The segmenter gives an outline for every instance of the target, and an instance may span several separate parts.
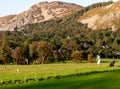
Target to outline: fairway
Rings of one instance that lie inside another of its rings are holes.
[[[0,51],[0,89],[120,89],[120,0],[90,0],[92,1],[78,0],[50,0],[46,1],[42,0],[31,0],[27,1],[27,0],[22,1],[18,0],[14,0],[10,1],[1,0],[0,5]]]
[[[0,86],[0,89],[120,89],[119,83],[120,79],[120,72],[108,72],[104,73],[92,74],[84,76],[70,77],[62,79],[57,79],[45,80],[38,82],[23,84],[17,84],[13,86],[13,85],[4,86]]]
[[[34,65],[7,65],[6,69],[4,69],[4,65],[0,65],[0,81],[4,82],[8,81],[12,81],[12,84],[7,83],[2,85],[0,85],[0,89],[97,89],[95,88],[100,89],[107,89],[105,88],[114,89],[119,89],[120,72],[119,71],[109,72],[113,70],[120,70],[120,62],[118,61],[116,62],[115,67],[109,67],[109,63],[113,60],[102,60],[100,67],[95,63],[66,63],[52,64]],[[55,76],[61,76],[72,75],[81,74],[79,73],[84,73],[84,75],[81,75],[73,77],[74,76],[68,77],[63,77],[59,79],[55,79]],[[25,79],[35,79],[35,81],[24,82]],[[19,80],[23,81],[22,83],[14,82],[15,80]],[[91,73],[86,75],[86,73],[92,72],[93,71],[99,71],[95,73]],[[44,78],[44,80],[40,81],[37,80],[41,78]],[[53,76],[52,80],[47,78],[51,76]],[[107,71],[105,72],[100,73],[100,71]]]
[[[26,77],[26,79],[33,78],[45,78],[51,76],[63,75],[67,75],[81,73],[89,72],[94,71],[112,70],[113,69],[120,69],[119,64],[120,66],[120,62],[118,61],[115,65],[115,67],[113,68],[109,67],[109,63],[101,63],[100,67],[98,67],[96,63],[66,63],[56,64],[52,64],[36,65],[7,65],[7,67],[5,71],[4,69],[4,65],[0,65],[0,81],[2,78],[2,81],[5,81],[14,80],[12,79],[17,80],[24,80]],[[18,70],[19,68],[19,72]]]

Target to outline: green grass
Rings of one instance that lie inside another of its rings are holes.
[[[18,80],[31,79],[45,78],[49,76],[66,75],[82,73],[94,71],[98,71],[111,70],[120,70],[120,63],[119,59],[116,63],[114,68],[109,67],[109,63],[113,60],[104,59],[104,61],[102,58],[102,62],[99,68],[96,63],[85,63],[87,62],[79,63],[70,63],[72,62],[66,63],[52,64],[34,65],[7,65],[7,67],[5,71],[4,69],[4,65],[0,65],[0,81]],[[85,89],[96,89],[92,87],[99,87],[97,83],[97,82],[100,83],[105,82],[106,84],[111,83],[110,80],[107,78],[114,78],[115,75],[115,79],[112,79],[117,82],[117,77],[119,80],[119,76],[120,72],[115,72],[117,73],[109,73],[92,74],[84,76],[74,77],[57,80],[53,79],[49,80],[44,80],[39,82],[37,81],[31,81],[30,83],[14,84],[8,84],[0,85],[0,89],[34,89],[53,89],[53,88],[53,84],[55,88],[54,89],[79,89],[79,87],[79,86],[81,87],[80,89],[84,89],[86,88],[84,86],[87,85],[86,87],[91,85],[92,88],[87,88]],[[11,86],[15,88],[10,88]],[[58,88],[56,88],[60,86],[62,87]],[[77,88],[75,88],[71,87],[73,86]],[[19,71],[16,70],[19,69]],[[116,74],[118,75],[116,76],[115,74]],[[95,84],[93,83],[97,84],[96,86]],[[109,81],[107,81],[108,79]],[[108,77],[107,76],[108,74]],[[72,84],[74,85],[71,85]],[[30,85],[30,88],[29,87]],[[33,88],[34,87],[36,88]]]
[[[84,76],[70,77],[68,79],[68,77],[64,79],[60,79],[56,80],[58,79],[45,80],[38,82],[29,83],[25,84],[17,84],[13,86],[14,85],[10,85],[6,86],[7,85],[0,86],[0,89],[102,89],[100,88],[105,89],[120,89],[119,83],[120,79],[120,72],[108,72],[104,73],[92,74]]]
[[[4,65],[0,65],[0,80],[2,79],[3,81],[14,80],[12,79],[18,80],[16,79],[23,80],[25,79],[23,78],[45,78],[49,76],[64,75],[73,74],[86,72],[95,71],[110,70],[113,68],[109,67],[109,65],[110,61],[113,61],[111,60],[102,60],[102,62],[100,66],[100,67],[99,69],[96,63],[70,63],[53,64],[35,65],[7,65],[7,69],[5,71],[4,69]],[[114,69],[120,69],[119,64],[120,66],[120,62],[118,62],[120,61],[116,62]],[[18,73],[17,70],[17,69],[19,69]]]

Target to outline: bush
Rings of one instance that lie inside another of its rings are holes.
[[[73,61],[76,62],[82,62],[82,52],[80,51],[73,51],[73,53],[71,55]]]

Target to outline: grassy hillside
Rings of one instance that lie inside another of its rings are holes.
[[[88,27],[94,30],[103,29],[111,28],[113,31],[119,30],[120,29],[119,24],[120,23],[119,18],[120,20],[119,16],[120,18],[120,12],[119,14],[120,10],[120,7],[119,9],[120,5],[120,1],[116,2],[106,6],[98,7],[88,11],[89,12],[85,12],[79,19],[80,22],[86,24],[84,23],[88,24]]]

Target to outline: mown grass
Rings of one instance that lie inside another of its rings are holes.
[[[110,70],[114,68],[109,67],[109,63],[113,60],[102,60],[102,62],[99,68],[96,63],[64,63],[58,64],[60,63],[56,64],[58,63],[54,64],[50,64],[36,65],[7,65],[6,71],[5,69],[4,71],[4,65],[0,65],[0,80],[2,79],[3,81],[14,80],[12,79],[17,80],[24,80],[24,78],[45,78],[49,76],[64,75],[73,74],[86,72],[95,71]],[[120,69],[119,67],[120,63],[118,60],[115,65],[114,69]],[[16,70],[19,69],[19,71]]]
[[[87,62],[79,63],[60,63],[52,64],[34,65],[7,65],[6,71],[4,68],[4,65],[0,65],[0,79],[3,83],[3,81],[7,81],[12,80],[12,81],[16,80],[33,79],[46,78],[50,76],[65,75],[76,74],[88,72],[95,71],[114,70],[120,70],[120,61],[118,60],[116,61],[114,69],[113,67],[109,67],[109,65],[112,60],[106,59],[108,60],[102,59],[102,62],[99,68],[96,63],[97,62],[93,63],[85,63]],[[77,80],[78,78],[75,77],[75,80],[74,78],[70,78],[60,79],[60,81],[54,79],[54,78],[50,80],[44,80],[39,82],[37,81],[32,81],[31,83],[27,83],[25,82],[21,84],[17,83],[19,84],[4,84],[0,86],[0,89],[31,89],[43,89],[45,86],[45,89],[54,89],[52,88],[47,88],[54,85],[57,87],[61,85],[62,82],[62,85],[65,85],[59,88],[53,88],[56,89],[79,89],[79,88],[72,88],[72,86],[68,84],[70,83],[69,81],[73,82],[73,86],[77,87],[77,81],[80,82],[84,82],[89,80],[85,80],[87,77],[80,78],[81,80]],[[93,76],[97,76],[95,80],[98,78],[99,80],[99,73],[98,75],[92,74],[94,75],[89,75],[94,77],[92,77],[91,78],[95,79],[93,78],[95,77]],[[91,79],[92,80],[88,82],[92,82],[93,81],[94,83],[97,82]],[[79,86],[84,86],[84,84],[82,85],[79,84],[81,83],[78,83]],[[14,88],[10,88],[11,86],[16,87]],[[42,88],[38,88],[42,86],[44,87]],[[106,73],[105,75],[109,74],[110,73]],[[47,87],[44,85],[48,84]],[[105,76],[105,79],[106,79],[107,76]],[[93,89],[91,88],[86,88],[89,89]],[[74,80],[76,81],[74,84]],[[98,81],[98,82],[102,81],[102,80]],[[39,87],[39,83],[41,83],[40,85]],[[19,71],[16,70],[19,69]],[[58,82],[58,84],[55,83]],[[80,89],[83,89],[81,87]],[[35,87],[37,88],[32,88]],[[120,73],[119,71],[118,73]],[[86,76],[88,76],[87,74]],[[82,77],[81,75],[80,77]],[[117,77],[119,77],[118,75]],[[89,79],[89,78],[91,77],[87,78]],[[107,80],[104,80],[105,81]],[[60,82],[61,80],[61,83]],[[63,82],[64,81],[66,82]],[[29,87],[30,85],[30,88]],[[24,88],[21,88],[22,87]]]
[[[108,72],[104,73],[93,74],[82,76],[72,77],[56,80],[57,79],[45,80],[39,82],[35,82],[22,84],[15,84],[14,86],[12,85],[5,86],[7,85],[0,86],[0,89],[102,89],[100,88],[105,89],[120,89],[119,82],[120,78],[119,74],[120,76],[120,72]]]

